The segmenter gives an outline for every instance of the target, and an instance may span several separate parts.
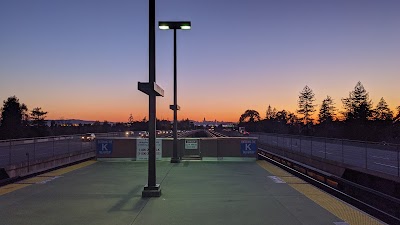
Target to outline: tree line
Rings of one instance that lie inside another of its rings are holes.
[[[41,107],[36,107],[31,110],[15,96],[11,96],[4,101],[0,111],[1,111],[0,120],[0,139],[9,139],[26,138],[48,136],[67,135],[89,133],[102,133],[113,132],[136,131],[141,131],[148,130],[148,122],[146,118],[138,121],[134,120],[131,113],[126,123],[121,122],[113,123],[106,121],[96,121],[90,124],[59,124],[52,120],[49,124],[46,118],[48,112],[44,111]],[[165,120],[156,120],[156,126],[158,130],[171,130],[172,128],[171,121]],[[189,119],[178,121],[178,129],[182,130],[193,129],[193,125]]]
[[[5,100],[2,109],[1,107],[0,128],[0,137],[3,139],[14,138],[28,136],[34,133],[40,136],[46,133],[46,129],[43,128],[47,125],[46,124],[45,120],[47,112],[43,111],[40,107],[35,107],[30,112],[25,104],[19,102],[19,100],[16,96],[12,96]]]
[[[278,110],[269,105],[266,111],[265,118],[262,119],[259,113],[255,110],[247,110],[239,117],[239,126],[245,126],[248,131],[268,132],[275,133],[299,135],[321,136],[325,137],[351,139],[367,141],[383,141],[400,143],[400,106],[397,106],[395,112],[391,111],[383,96],[375,107],[369,97],[369,93],[365,89],[361,82],[358,82],[353,90],[350,92],[348,97],[341,99],[342,106],[342,110],[338,110],[333,99],[329,96],[322,100],[319,109],[317,109],[315,95],[310,87],[305,86],[298,96],[298,108],[295,113],[285,110]]]

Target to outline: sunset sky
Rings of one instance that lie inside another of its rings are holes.
[[[375,107],[382,96],[393,110],[400,103],[400,0],[394,0],[184,0],[156,0],[156,20],[191,20],[192,31],[178,31],[178,104],[182,107],[178,115],[179,119],[238,121],[241,114],[247,109],[255,109],[264,117],[268,105],[294,112],[297,108],[298,95],[306,84],[315,92],[317,109],[326,95],[331,95],[339,109],[342,105],[340,99],[348,96],[360,80],[369,93]],[[148,116],[148,96],[137,90],[137,82],[148,82],[148,0],[0,0],[0,102],[14,94],[31,109],[37,106],[48,112],[48,119],[75,119],[126,122],[131,112],[136,121]],[[156,74],[158,83],[165,91],[165,97],[157,99],[157,118],[172,120],[172,112],[168,106],[173,103],[173,32],[156,30],[157,63]]]

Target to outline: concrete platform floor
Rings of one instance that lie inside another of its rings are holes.
[[[255,224],[282,225],[371,224],[381,224],[381,222],[326,194],[316,195],[319,190],[275,167],[265,162],[208,162],[188,161],[173,165],[165,161],[157,162],[157,182],[161,183],[162,195],[158,198],[142,198],[141,193],[147,181],[147,162],[113,162],[89,162],[55,171],[0,188],[0,225],[146,225],[190,225],[225,224],[234,225]],[[334,206],[331,210],[328,205]]]

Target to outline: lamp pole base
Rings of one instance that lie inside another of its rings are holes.
[[[176,158],[172,157],[170,161],[170,163],[180,163],[180,159],[178,158]]]
[[[142,192],[142,197],[146,198],[149,197],[160,197],[161,195],[161,191],[160,184],[156,184],[156,186],[150,186],[150,187],[147,185],[145,186],[143,191]]]

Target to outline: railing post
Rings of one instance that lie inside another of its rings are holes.
[[[198,140],[198,152],[201,157],[202,157],[201,141],[202,141],[200,137]],[[183,151],[178,151],[178,157],[181,161],[185,150],[183,147]],[[218,161],[218,158],[217,159]]]
[[[30,164],[29,159],[29,152],[26,153],[27,159],[27,171],[29,174],[29,168]]]
[[[400,154],[399,149],[400,151],[399,146],[398,144],[397,146],[397,156],[398,170],[398,175],[400,178]]]
[[[285,140],[283,136],[282,138],[283,146],[282,144],[283,154],[286,158],[287,157],[287,153],[286,155],[287,152],[287,149],[284,144],[284,140]]]
[[[36,158],[36,143],[37,139],[35,137],[33,140],[34,144],[33,153],[33,159],[35,162]]]
[[[272,135],[268,135],[268,136],[267,140],[269,145],[272,147],[273,145],[273,141],[272,140],[273,136]]]
[[[341,151],[342,149],[341,153],[342,163],[344,163],[344,151],[343,138],[341,141]]]
[[[367,143],[368,142],[364,142],[365,144],[365,168],[368,169],[368,153],[367,148],[368,150]]]
[[[290,149],[293,153],[293,150],[292,145],[293,147],[292,140],[292,136],[290,136]]]
[[[301,136],[299,136],[300,148],[300,154],[302,151],[302,141]]]
[[[80,137],[76,137],[79,139],[77,140],[80,140],[80,147],[82,153],[83,151],[83,141],[82,141],[78,138]],[[96,141],[96,138],[95,139]]]
[[[9,164],[10,166],[12,162],[11,158],[12,160],[12,142],[10,139],[9,144]]]
[[[71,138],[67,137],[67,147],[68,145],[67,149],[69,155],[70,152],[70,139]]]
[[[216,139],[217,145],[217,161],[219,158],[219,138]]]
[[[53,153],[53,158],[55,155],[55,137],[53,137],[53,149],[52,147]]]

